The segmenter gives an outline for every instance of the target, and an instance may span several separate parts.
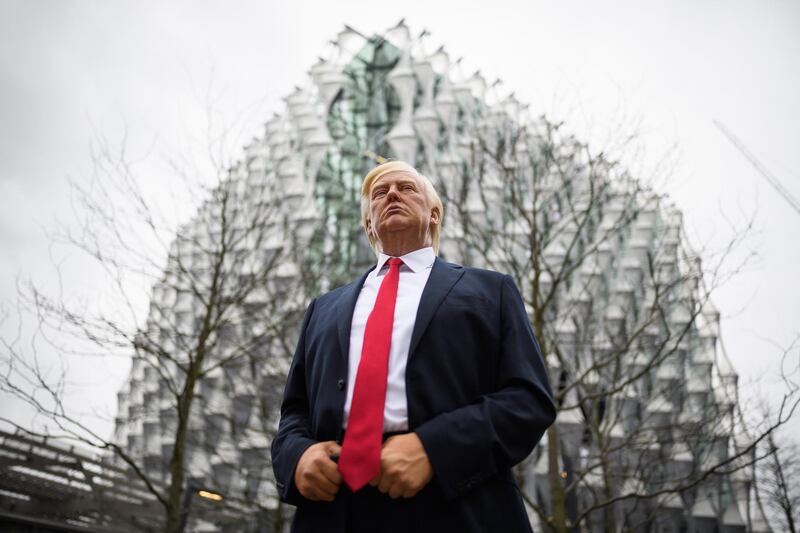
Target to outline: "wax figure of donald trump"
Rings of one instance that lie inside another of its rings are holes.
[[[530,453],[557,416],[543,360],[518,290],[510,275],[448,263],[437,258],[443,205],[431,182],[406,162],[392,161],[376,166],[364,179],[361,192],[361,222],[378,256],[377,265],[353,282],[314,299],[307,309],[286,383],[278,432],[272,444],[273,467],[282,500],[297,506],[292,532],[524,532],[532,530],[511,468]]]

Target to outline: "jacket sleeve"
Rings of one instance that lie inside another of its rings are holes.
[[[288,374],[281,407],[281,415],[277,434],[273,440],[271,448],[272,464],[280,499],[295,506],[302,498],[294,483],[294,475],[298,461],[306,449],[318,441],[312,438],[308,397],[306,388],[305,361],[305,341],[315,302],[315,299],[309,306],[304,317],[298,342]]]
[[[501,344],[496,369],[495,387],[492,392],[479,397],[468,405],[436,416],[415,429],[426,451],[438,482],[446,498],[451,499],[520,462],[529,454],[556,417],[556,411],[542,356],[519,292],[510,276],[505,275],[502,281],[500,311]]]

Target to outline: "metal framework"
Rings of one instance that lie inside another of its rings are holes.
[[[157,500],[131,471],[112,465],[105,459],[78,448],[45,438],[33,436],[17,431],[13,433],[0,430],[0,525],[21,524],[63,531],[100,531],[120,533],[148,531],[158,528],[163,510]]]
[[[50,439],[31,435],[18,430],[13,433],[0,430],[0,531],[35,531],[129,533],[162,531],[164,508],[132,470],[113,465],[110,456],[94,455],[86,450]],[[252,522],[256,526],[270,518],[251,505],[236,499],[226,498],[220,501],[201,497],[205,486],[196,479],[191,481],[183,503],[184,512],[195,523],[225,530]],[[156,483],[153,488],[163,492],[164,487]]]

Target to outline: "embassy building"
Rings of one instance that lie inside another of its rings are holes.
[[[280,504],[271,471],[269,445],[277,426],[280,397],[304,309],[313,296],[352,280],[373,264],[374,256],[359,224],[360,179],[383,157],[409,161],[432,179],[446,204],[440,255],[445,260],[510,273],[520,288],[544,354],[559,409],[557,423],[515,472],[534,530],[693,532],[770,532],[754,488],[754,439],[742,425],[737,396],[737,378],[720,343],[719,315],[708,297],[711,281],[683,235],[681,211],[615,163],[562,131],[564,126],[530,114],[529,108],[476,73],[466,76],[443,48],[433,50],[426,32],[415,35],[402,23],[379,35],[366,36],[348,27],[339,33],[330,55],[310,68],[310,81],[285,97],[286,109],[265,123],[264,132],[244,148],[244,155],[173,243],[163,279],[153,287],[150,317],[140,333],[129,381],[120,392],[114,440],[161,486],[167,483],[181,416],[171,384],[184,385],[200,339],[205,343],[191,407],[186,414],[186,487],[222,494],[232,504],[218,515],[206,503],[202,514],[187,513],[192,531],[286,530],[291,509]],[[196,290],[214,271],[228,285],[207,285],[214,294]],[[206,321],[210,301],[219,305],[216,327]]]

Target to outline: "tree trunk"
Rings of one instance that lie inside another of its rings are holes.
[[[196,374],[190,366],[185,385],[179,401],[178,425],[175,438],[173,451],[170,462],[170,485],[168,491],[166,514],[165,533],[180,533],[182,524],[184,482],[185,472],[185,454],[188,426],[191,404],[193,399],[196,379]]]
[[[558,434],[557,425],[553,424],[547,431],[548,439],[548,478],[550,489],[551,502],[550,525],[553,530],[557,533],[567,533],[566,514],[566,500],[559,468],[560,439]]]
[[[604,454],[602,459],[602,463],[604,486],[604,497],[610,501],[614,496],[611,484],[611,467],[608,461],[608,457]],[[604,523],[605,531],[612,533],[617,531],[616,516],[615,517],[616,504],[606,505],[603,509],[604,517]]]

